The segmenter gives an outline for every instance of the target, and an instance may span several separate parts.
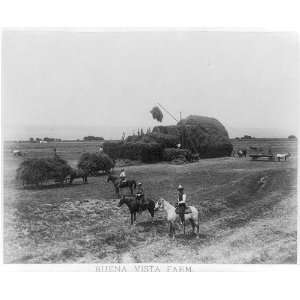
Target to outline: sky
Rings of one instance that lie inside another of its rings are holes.
[[[190,115],[202,115],[216,118],[223,123],[232,137],[248,134],[258,137],[286,137],[290,134],[297,134],[298,123],[299,75],[299,39],[295,33],[268,33],[166,30],[162,31],[102,31],[97,32],[61,31],[27,31],[4,31],[2,38],[2,125],[5,140],[24,139],[47,136],[66,139],[76,139],[88,135],[102,136],[108,139],[116,139],[121,137],[123,130],[128,135],[138,128],[152,127],[160,124],[151,118],[150,109],[159,102],[178,118],[181,111],[183,117]],[[165,113],[162,125],[168,125],[177,123]]]

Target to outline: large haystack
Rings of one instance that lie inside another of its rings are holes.
[[[216,119],[203,116],[198,116],[192,115],[182,120],[175,126],[158,126],[153,129],[154,132],[160,132],[165,134],[176,135],[178,136],[181,142],[183,148],[190,149],[194,153],[199,153],[201,158],[208,158],[217,157],[230,156],[233,148],[231,143],[227,132],[224,126]]]

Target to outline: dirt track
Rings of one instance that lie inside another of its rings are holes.
[[[163,212],[156,213],[154,225],[150,221],[150,215],[145,212],[138,216],[136,226],[130,226],[127,207],[117,208],[118,201],[113,193],[112,186],[106,182],[104,177],[89,178],[89,184],[85,185],[78,181],[72,186],[62,188],[56,187],[39,190],[25,190],[15,184],[13,176],[17,163],[17,158],[10,158],[6,161],[4,199],[5,212],[4,257],[6,263],[114,263],[151,262],[164,263],[168,262],[203,263],[296,263],[296,155],[288,162],[252,162],[247,159],[225,158],[202,160],[196,163],[183,165],[158,164],[127,167],[128,176],[143,181],[148,198],[156,199],[161,196],[171,202],[175,201],[176,186],[180,183],[184,185],[188,196],[188,201],[199,209],[201,217],[200,228],[200,240],[191,235],[184,236],[178,227],[176,240],[171,240],[168,236],[168,226]]]

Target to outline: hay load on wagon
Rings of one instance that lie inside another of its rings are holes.
[[[153,132],[159,132],[166,135],[176,136],[179,140],[183,148],[188,149],[193,153],[198,153],[201,158],[208,158],[230,156],[233,149],[233,147],[231,143],[226,129],[221,122],[214,118],[202,116],[192,115],[177,123],[177,125],[169,126],[158,126],[154,127]]]

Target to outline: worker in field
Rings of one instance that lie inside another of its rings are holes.
[[[142,184],[140,181],[137,185],[136,198],[138,204],[139,210],[140,211],[142,211],[142,206],[143,208],[145,198],[144,195],[144,190],[142,186]]]
[[[182,225],[184,222],[184,217],[186,206],[186,194],[184,193],[184,189],[182,185],[179,185],[177,189],[178,192],[177,205],[175,212],[179,215]]]

